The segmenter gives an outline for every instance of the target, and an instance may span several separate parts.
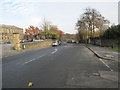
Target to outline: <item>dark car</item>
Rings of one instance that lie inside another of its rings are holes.
[[[11,42],[6,42],[6,44],[11,44]]]
[[[29,39],[28,42],[33,42],[33,39]]]

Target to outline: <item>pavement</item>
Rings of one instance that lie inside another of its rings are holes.
[[[16,55],[19,54],[29,51],[31,51],[39,49],[46,48],[44,47],[38,48],[40,47],[36,48],[28,49],[19,50],[15,50],[13,49],[13,45],[11,44],[1,44],[0,47],[0,52],[1,50],[0,57],[1,58],[3,58]]]
[[[104,61],[104,60],[97,57],[87,48],[84,45],[80,44],[65,44],[67,45],[63,45],[56,47],[49,47],[25,52],[18,55],[11,56],[3,58],[2,61],[2,76],[3,74],[2,81],[2,87],[5,88],[118,88],[118,70],[117,63],[115,62],[107,62],[110,60]]]
[[[118,51],[114,51],[110,49],[109,49],[106,47],[101,47],[96,45],[88,44],[84,44],[84,46],[86,46],[89,50],[93,52],[95,56],[97,56],[101,61],[105,61],[102,63],[107,63],[107,65],[106,66],[111,69],[112,72],[112,69],[108,66],[112,66],[110,67],[117,69],[118,73],[120,70],[120,66],[119,68],[120,62],[119,57],[120,53]]]
[[[11,44],[2,44],[1,43],[0,48],[1,46],[0,51],[2,51],[2,56],[1,54],[0,58],[2,58],[14,55],[18,54],[22,51],[19,51],[13,50],[13,45]]]
[[[119,53],[119,52],[111,50],[107,48],[94,45],[88,44],[85,46],[92,51],[97,57],[108,60],[118,61],[119,57],[118,59]]]

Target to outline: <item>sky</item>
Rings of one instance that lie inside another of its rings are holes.
[[[59,29],[66,33],[69,33],[74,34],[78,31],[75,29],[75,25],[77,21],[80,17],[80,15],[84,13],[85,9],[89,7],[92,8],[93,8],[100,12],[102,15],[103,16],[111,22],[111,24],[118,24],[118,1],[116,0],[114,2],[111,0],[97,0],[97,2],[94,0],[73,0],[52,0],[0,0],[0,24],[10,25],[14,25],[24,29],[28,27],[31,25],[35,26],[40,27],[41,23],[44,18],[49,21],[54,25],[57,25]]]

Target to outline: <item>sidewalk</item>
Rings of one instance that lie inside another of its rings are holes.
[[[16,51],[18,50],[13,50],[13,45],[11,44],[4,44],[0,45],[0,53],[1,51],[0,55],[0,59],[6,57],[15,55],[23,53],[29,51],[40,50],[38,49],[47,48],[45,47],[40,47],[31,49],[27,49]]]
[[[86,47],[92,51],[96,56],[100,58],[109,60],[118,61],[118,57],[119,53],[117,51],[113,51],[107,48],[94,45],[88,44],[86,44]]]
[[[0,46],[0,50],[2,54],[1,54],[0,58],[2,58],[6,57],[11,56],[22,53],[23,52],[25,52],[23,50],[19,51],[13,50],[13,45],[11,44],[1,44]]]

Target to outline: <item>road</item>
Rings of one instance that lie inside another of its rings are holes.
[[[108,78],[107,79],[100,76],[101,73],[105,77],[104,72],[112,73],[111,68],[113,67],[107,67],[106,64],[101,61],[101,59],[97,58],[92,52],[83,45],[81,44],[65,44],[67,45],[63,45],[56,47],[50,47],[38,50],[31,51],[22,53],[22,54],[17,55],[4,58],[2,63],[3,63],[2,67],[3,73],[2,72],[3,78],[3,88],[117,88],[118,86],[117,84],[118,82],[114,80],[112,80]],[[29,82],[32,82],[33,85],[32,86],[28,86]],[[117,69],[114,69],[114,71],[117,71]]]

